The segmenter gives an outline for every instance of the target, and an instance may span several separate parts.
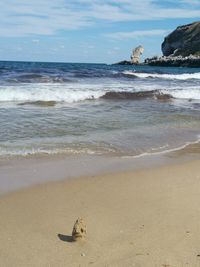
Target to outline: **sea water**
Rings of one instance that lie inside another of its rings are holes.
[[[128,66],[96,64],[60,63],[12,62],[0,62],[0,157],[6,158],[61,154],[70,155],[82,154],[91,155],[106,155],[114,157],[138,157],[148,154],[161,153],[183,147],[190,143],[198,142],[200,138],[200,69],[190,68],[172,68],[141,66]]]

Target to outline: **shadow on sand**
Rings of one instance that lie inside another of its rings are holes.
[[[57,235],[60,240],[64,242],[73,242],[72,236],[60,234]]]

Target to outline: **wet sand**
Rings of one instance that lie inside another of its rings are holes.
[[[167,164],[163,166],[105,175],[95,176],[47,183],[0,196],[0,255],[1,265],[6,267],[15,266],[83,266],[114,266],[142,266],[172,266],[178,267],[189,266],[200,266],[200,159],[187,162],[173,164]],[[82,242],[71,242],[71,233],[73,224],[77,217],[83,217],[87,225],[87,239]]]

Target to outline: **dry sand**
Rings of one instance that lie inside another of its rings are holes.
[[[2,196],[0,198],[0,266],[5,267],[53,266],[57,267],[90,266],[108,267],[127,266],[147,267],[160,266],[182,267],[187,266],[200,266],[200,160],[196,161],[144,170],[117,174],[68,180],[64,182],[48,183]],[[85,241],[77,242],[71,242],[71,233],[74,222],[79,216],[85,219],[87,226],[87,237]]]

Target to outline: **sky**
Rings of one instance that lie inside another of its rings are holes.
[[[166,36],[178,26],[200,20],[200,0],[94,0],[1,0],[0,5],[0,60],[31,61],[64,62],[111,63],[123,60],[129,60],[132,49],[141,44],[145,48],[143,58],[161,55],[161,44]]]

